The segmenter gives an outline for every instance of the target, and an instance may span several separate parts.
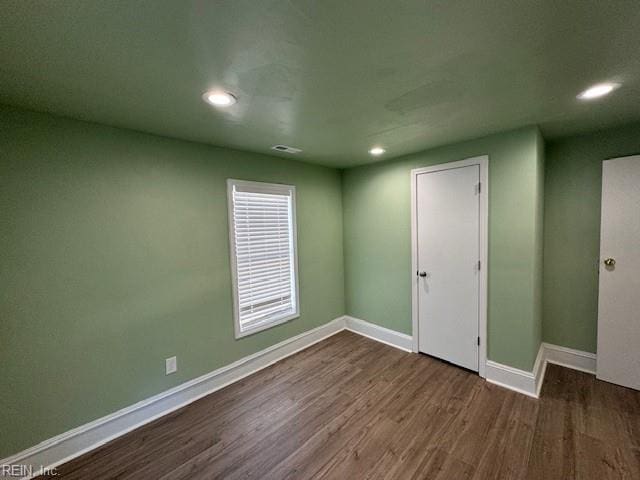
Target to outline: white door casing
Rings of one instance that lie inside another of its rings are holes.
[[[597,346],[597,378],[634,389],[640,389],[640,155],[603,161],[601,224]],[[612,259],[615,265],[607,265],[607,259]]]
[[[411,174],[412,203],[412,307],[414,350],[424,352],[478,372],[484,377],[486,357],[487,262],[488,212],[488,157],[484,156],[413,170]],[[427,273],[425,278],[417,273]]]

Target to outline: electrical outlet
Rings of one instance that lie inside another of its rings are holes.
[[[166,375],[168,375],[176,372],[177,370],[177,358],[176,356],[165,359],[165,363],[166,371]]]

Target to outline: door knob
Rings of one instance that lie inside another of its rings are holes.
[[[608,267],[614,267],[616,263],[616,260],[613,258],[608,258],[604,260],[604,265]]]
[[[427,273],[423,271],[421,272],[419,272],[419,276],[422,277],[426,277],[427,275]]]

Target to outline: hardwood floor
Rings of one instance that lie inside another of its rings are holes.
[[[593,376],[549,364],[540,401],[487,383],[478,376],[423,355],[409,354],[349,332],[343,332],[59,467],[56,478],[73,479],[278,479],[564,479],[640,479],[640,393],[596,380]]]

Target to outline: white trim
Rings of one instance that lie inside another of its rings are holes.
[[[69,461],[152,421],[189,404],[224,387],[294,354],[343,330],[348,330],[377,341],[408,352],[412,351],[413,340],[411,336],[350,316],[343,316],[335,319],[326,324],[298,335],[161,393],[101,418],[46,440],[35,446],[1,460],[0,464],[13,464],[32,465],[35,473],[41,466],[54,467]],[[547,363],[553,363],[594,374],[596,358],[594,354],[542,343],[531,373],[491,361],[486,362],[486,381],[537,398],[541,388]]]
[[[506,365],[489,360],[486,363],[486,381],[514,391],[536,398],[538,398],[546,366],[544,351],[542,343],[539,348],[533,368],[531,372],[522,370]]]
[[[543,383],[547,365],[546,355],[546,351],[544,347],[544,343],[541,343],[534,364],[533,368],[532,373],[534,377],[535,398],[539,397],[540,393]]]
[[[345,316],[345,329],[369,338],[408,352],[412,352],[413,341],[411,336],[406,334],[402,333],[350,316]]]
[[[488,360],[486,363],[486,381],[517,392],[536,398],[537,398],[536,389],[536,380],[533,373],[511,367]]]
[[[0,464],[20,464],[33,466],[34,473],[40,466],[54,467],[79,456],[171,412],[187,405],[226,386],[273,364],[345,329],[345,317],[339,317],[326,324],[293,337],[192,380],[125,408],[44,441],[35,446],[4,459],[0,460]]]
[[[293,337],[166,391],[93,421],[46,440],[37,445],[4,459],[0,460],[0,464],[19,464],[32,466],[35,474],[41,466],[51,468],[67,462],[127,433],[189,404],[224,387],[273,364],[345,329],[405,351],[411,352],[412,338],[408,335],[385,328],[353,317],[343,316],[335,319],[326,324]],[[15,478],[0,475],[0,479],[5,478]]]
[[[541,343],[532,372],[528,372],[487,360],[487,381],[518,392],[537,398],[539,397],[548,363],[556,364],[568,368],[592,374],[596,373],[596,358],[595,354],[546,343]]]
[[[227,183],[227,201],[230,261],[233,301],[233,313],[235,338],[238,339],[270,328],[300,317],[299,277],[298,270],[296,207],[296,187],[292,185],[269,183],[234,179],[228,178]],[[270,194],[291,195],[291,240],[293,251],[293,290],[292,294],[295,304],[295,312],[282,316],[276,316],[261,325],[242,331],[240,327],[240,314],[238,290],[238,280],[235,238],[233,190],[235,186],[247,191]]]
[[[576,370],[592,374],[596,374],[596,354],[577,350],[566,347],[559,346],[547,343],[543,343],[545,351],[545,356],[546,362],[555,364]]]
[[[418,342],[418,284],[416,280],[416,273],[418,269],[417,260],[417,208],[416,203],[417,199],[416,184],[418,175],[424,173],[476,165],[480,167],[480,220],[479,224],[480,248],[480,259],[481,265],[479,281],[479,309],[478,330],[480,338],[480,345],[478,351],[478,374],[484,378],[488,375],[485,370],[487,363],[487,319],[488,297],[488,249],[489,211],[488,207],[489,195],[489,157],[485,155],[462,160],[411,170],[411,263],[412,267],[411,274],[412,296],[412,350],[417,353],[419,349]]]

